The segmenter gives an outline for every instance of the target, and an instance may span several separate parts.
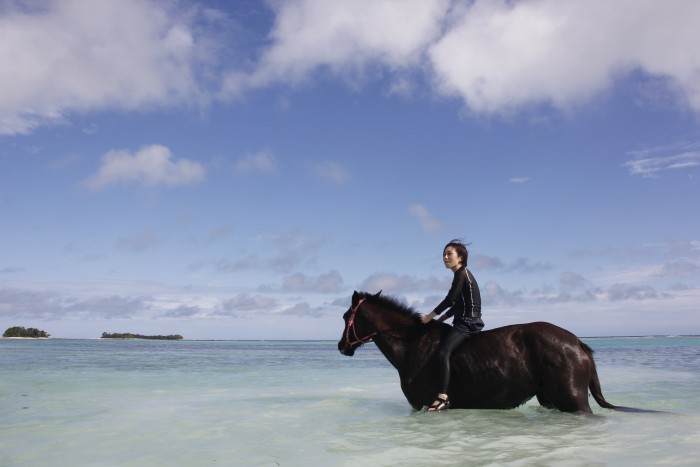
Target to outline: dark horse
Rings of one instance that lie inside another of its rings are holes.
[[[545,321],[507,326],[481,332],[471,337],[453,354],[451,362],[452,376],[448,391],[452,408],[497,409],[515,408],[535,397],[542,406],[566,412],[591,413],[588,398],[588,390],[600,407],[622,410],[638,410],[613,405],[606,401],[602,394],[591,348],[570,332]],[[438,391],[436,365],[431,364],[431,358],[441,339],[449,329],[449,325],[435,321],[422,325],[419,313],[389,297],[355,292],[352,297],[352,305],[344,315],[345,327],[337,348],[343,355],[352,356],[359,346],[373,340],[381,352],[398,371],[402,390],[409,403],[414,409],[419,410],[433,401]]]

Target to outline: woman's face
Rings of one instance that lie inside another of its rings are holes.
[[[448,246],[443,253],[443,260],[445,267],[454,271],[460,267],[461,267],[461,259],[453,246]]]

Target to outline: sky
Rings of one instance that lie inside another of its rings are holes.
[[[426,314],[445,297],[453,275],[440,261],[444,244],[456,237],[470,244],[469,267],[480,285],[486,329],[543,319],[583,336],[700,334],[700,27],[700,2],[513,0],[304,0],[292,1],[0,0],[0,327],[37,327],[57,338],[97,338],[104,332],[183,335],[187,339],[339,339],[353,291],[384,292]]]

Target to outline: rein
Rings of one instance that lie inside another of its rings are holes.
[[[364,344],[372,341],[373,337],[379,333],[375,332],[365,337],[360,339],[357,334],[357,331],[355,327],[355,317],[358,310],[360,306],[365,300],[363,297],[358,303],[352,310],[351,314],[349,318],[347,327],[346,332],[346,345],[351,346],[358,344]],[[350,336],[351,328],[354,335],[354,341],[350,342]]]
[[[406,328],[412,326],[403,326],[399,328],[383,330],[374,332],[362,338],[358,337],[355,325],[355,320],[356,314],[359,308],[365,300],[363,297],[352,310],[350,317],[349,316],[345,337],[347,346],[353,346],[357,344],[361,345],[367,343],[372,342],[374,337],[381,334],[384,334],[392,330]],[[355,339],[351,342],[351,329]]]

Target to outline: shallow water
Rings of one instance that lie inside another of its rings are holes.
[[[351,358],[340,356],[334,342],[193,342],[66,340],[0,340],[0,466],[84,465],[89,466],[212,465],[298,466],[307,465],[475,465],[698,465],[700,446],[700,338],[586,339],[595,351],[604,396],[613,404],[668,411],[663,414],[622,413],[594,407],[594,416],[578,416],[542,409],[533,401],[515,410],[453,410],[437,414],[411,411],[400,390],[397,373],[372,344],[363,347]]]

